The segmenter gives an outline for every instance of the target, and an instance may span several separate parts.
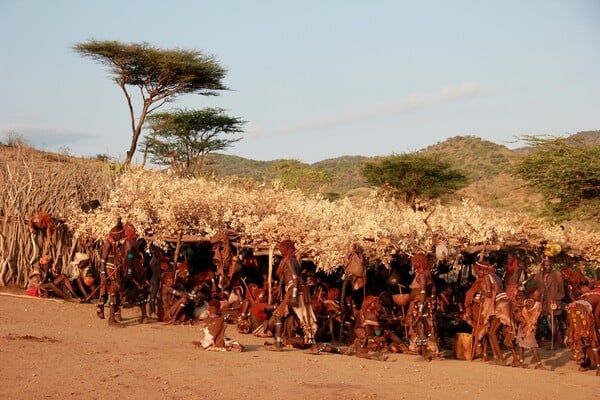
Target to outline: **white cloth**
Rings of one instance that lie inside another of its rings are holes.
[[[77,279],[82,276],[81,271],[78,266],[78,263],[72,262],[71,262],[63,269],[62,274],[64,274],[71,281]]]

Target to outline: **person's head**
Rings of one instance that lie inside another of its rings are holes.
[[[150,248],[150,253],[152,257],[157,257],[157,258],[161,256],[161,250],[158,246],[154,245],[151,245]]]
[[[541,299],[542,295],[540,290],[538,289],[537,289],[533,291],[530,297],[534,300],[537,301],[541,301]]]
[[[361,327],[357,327],[354,331],[354,334],[356,338],[360,339],[364,339],[366,336],[366,332],[365,328]]]
[[[336,287],[330,287],[327,292],[327,299],[331,301],[335,301],[339,300],[340,296],[340,290]]]
[[[163,272],[161,276],[161,281],[164,286],[170,286],[173,284],[174,276],[173,272],[169,271],[165,271],[167,272]]]
[[[84,284],[86,287],[90,287],[94,286],[95,282],[95,277],[92,275],[86,275],[83,279]]]
[[[515,257],[513,253],[508,253],[507,257],[507,261],[508,263],[512,263],[515,259]]]
[[[124,237],[128,239],[129,240],[136,240],[138,236],[134,226],[130,223],[128,223],[123,226]]]
[[[279,249],[281,253],[284,257],[287,256],[292,255],[295,251],[295,245],[293,241],[288,239],[289,240],[284,240],[279,243]]]
[[[430,269],[429,261],[427,255],[424,253],[416,253],[412,258],[412,265],[415,271],[425,271]]]
[[[542,260],[541,267],[542,265],[542,270],[545,272],[549,272],[551,269],[551,265],[550,261],[548,257],[544,257]]]
[[[40,267],[45,268],[49,268],[50,265],[52,260],[50,256],[49,255],[45,255],[40,258],[39,263]]]
[[[479,275],[477,276],[482,276],[489,273],[493,271],[493,266],[490,264],[484,261],[476,261],[474,267],[475,273]]]
[[[256,296],[256,301],[260,303],[264,303],[267,301],[267,297],[266,292],[265,290],[260,290],[258,293],[257,298]]]
[[[78,267],[78,268],[82,269],[86,267],[89,263],[90,258],[87,254],[79,252],[75,254],[73,261]]]
[[[109,232],[109,237],[116,241],[117,241],[121,240],[124,236],[124,227],[122,223],[120,218],[119,218],[115,226],[113,226]]]

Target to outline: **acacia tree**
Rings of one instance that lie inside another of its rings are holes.
[[[326,184],[331,182],[331,178],[327,173],[318,170],[297,160],[279,160],[281,161],[276,161],[272,167],[272,171],[286,189],[298,189],[308,194],[318,192],[321,187]]]
[[[240,118],[227,115],[223,109],[217,108],[207,108],[199,110],[179,110],[151,115],[147,124],[152,133],[144,140],[145,152],[151,155],[151,160],[155,163],[161,165],[169,165],[181,175],[192,175],[204,166],[207,154],[226,149],[242,138],[240,137],[227,138],[223,135],[233,135],[243,132],[244,121]]]
[[[417,199],[421,197],[428,198],[436,198],[459,189],[467,184],[467,177],[460,172],[451,168],[449,164],[439,160],[435,157],[423,154],[412,153],[410,154],[395,154],[373,162],[366,162],[362,167],[360,173],[371,185],[390,188],[394,194],[403,198],[405,202],[415,208]]]
[[[221,81],[227,73],[212,56],[208,56],[197,50],[165,49],[156,48],[146,43],[124,43],[116,41],[103,41],[92,40],[72,46],[74,51],[108,66],[113,79],[119,86],[125,95],[130,113],[132,136],[130,147],[126,154],[125,167],[131,163],[146,117],[152,112],[167,102],[173,101],[178,95],[185,94],[217,95],[219,90],[227,90]],[[133,98],[129,90],[130,87],[138,88],[141,98],[141,109],[136,117]]]
[[[553,216],[560,219],[569,218],[570,213],[582,207],[588,209],[583,211],[587,214],[596,215],[600,214],[600,145],[587,144],[582,140],[575,138],[560,138],[549,136],[525,136],[520,138],[534,148],[515,167],[513,173],[526,181],[528,185],[540,191],[546,199],[548,209]]]

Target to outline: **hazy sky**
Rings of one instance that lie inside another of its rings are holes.
[[[454,136],[472,135],[514,148],[510,142],[519,135],[561,135],[600,129],[600,0],[409,1],[345,0],[260,1],[44,0],[0,0],[0,141],[4,142],[8,131],[16,131],[37,148],[53,151],[68,147],[75,156],[106,154],[122,159],[131,141],[130,119],[124,95],[109,77],[106,67],[72,51],[72,45],[91,39],[149,43],[162,48],[196,49],[215,56],[228,71],[224,84],[232,89],[216,97],[186,95],[160,109],[218,107],[247,121],[243,138],[226,153],[258,160],[295,159],[310,163],[344,155],[376,156],[416,151]]]

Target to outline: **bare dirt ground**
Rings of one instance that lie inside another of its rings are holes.
[[[267,399],[511,399],[600,399],[600,379],[593,371],[581,372],[566,350],[541,350],[547,370],[523,369],[493,365],[480,360],[464,361],[450,359],[426,362],[414,355],[392,354],[386,362],[366,360],[355,357],[329,354],[313,355],[301,350],[268,351],[263,346],[264,339],[238,334],[234,325],[228,325],[228,336],[238,339],[247,349],[242,353],[222,353],[205,351],[192,345],[192,341],[199,339],[199,327],[171,326],[156,322],[141,325],[137,324],[138,310],[129,308],[124,311],[124,328],[109,328],[106,321],[96,318],[94,305],[14,296],[22,295],[24,291],[1,288],[0,296],[0,399],[100,399],[115,398],[138,399],[243,399],[249,397]]]

